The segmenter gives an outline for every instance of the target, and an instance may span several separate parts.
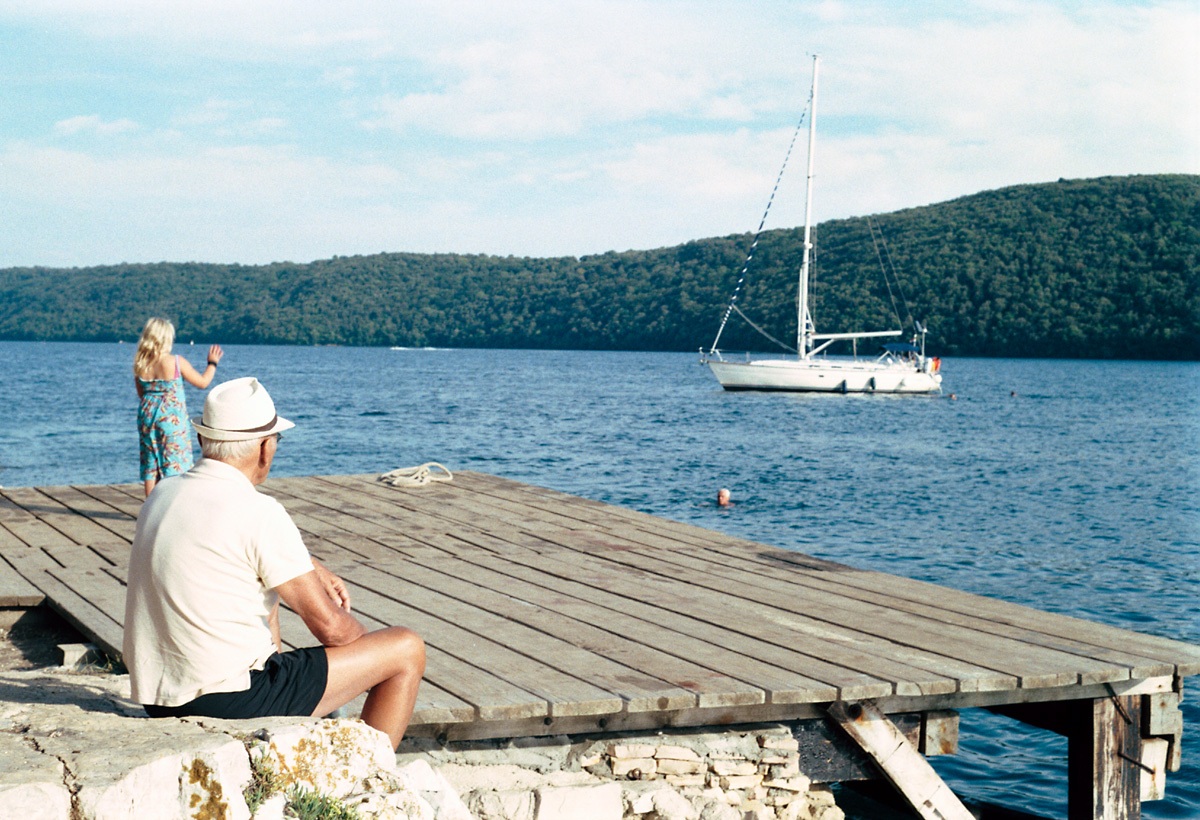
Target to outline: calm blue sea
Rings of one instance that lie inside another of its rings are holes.
[[[943,362],[946,394],[940,397],[839,396],[725,393],[693,354],[227,346],[220,379],[255,374],[268,386],[280,412],[297,423],[276,458],[274,475],[377,472],[427,462],[497,474],[844,562],[1200,644],[1200,363],[953,359]],[[126,482],[137,480],[136,402],[131,371],[133,344],[0,343],[0,484],[8,486]],[[1065,741],[1010,721],[970,710],[963,714],[961,754],[935,760],[940,771],[963,793],[1052,816],[1065,815]],[[1185,707],[1184,769],[1168,778],[1169,800],[1144,805],[1146,818],[1200,817],[1200,714],[1192,678]],[[720,486],[730,487],[736,506],[720,510],[711,501]],[[202,364],[208,341],[175,350]],[[204,394],[189,389],[189,408],[198,414]]]

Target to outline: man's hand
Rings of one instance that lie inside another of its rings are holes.
[[[351,612],[350,597],[349,592],[341,578],[331,572],[315,558],[311,558],[315,570],[322,585],[335,605],[347,612]]]
[[[366,629],[348,611],[348,598],[344,597],[345,585],[321,565],[314,563],[314,569],[284,583],[275,588],[283,602],[300,617],[313,635],[325,646],[341,646],[352,642],[366,633]],[[322,570],[331,580],[327,582],[320,577]],[[335,589],[340,584],[343,595],[339,595]]]

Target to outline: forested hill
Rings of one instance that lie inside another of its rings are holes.
[[[740,272],[750,235],[695,240],[677,247],[572,258],[523,258],[474,255],[394,253],[258,266],[181,263],[134,264],[76,269],[20,268],[0,270],[0,338],[11,340],[135,340],[146,317],[159,314],[175,321],[181,341],[253,343],[662,350],[693,350],[710,345]],[[1164,175],[1091,179],[1012,187],[871,218],[893,263],[912,315],[929,325],[928,348],[939,355],[1200,359],[1200,176]],[[897,325],[867,218],[852,218],[819,224],[812,289],[814,316],[819,332],[889,329]],[[737,303],[750,319],[783,341],[795,338],[795,283],[801,255],[801,228],[764,233]],[[720,343],[724,350],[772,348],[735,313]]]

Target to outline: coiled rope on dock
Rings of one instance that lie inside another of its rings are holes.
[[[447,482],[453,479],[452,473],[440,463],[429,462],[415,467],[399,468],[383,474],[378,477],[378,481],[394,486],[410,487],[425,486],[433,482]]]

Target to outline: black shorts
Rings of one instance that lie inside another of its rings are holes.
[[[328,663],[324,647],[309,647],[271,655],[261,670],[250,671],[250,689],[234,692],[219,692],[200,695],[189,703],[174,707],[144,704],[147,713],[151,718],[168,717],[201,716],[231,719],[240,719],[273,716],[311,716],[324,694],[328,677]]]

